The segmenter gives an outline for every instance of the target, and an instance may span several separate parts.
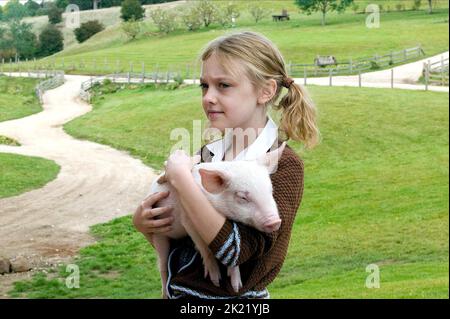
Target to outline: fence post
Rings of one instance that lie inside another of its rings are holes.
[[[351,57],[349,63],[350,73],[354,72],[353,71],[353,66],[352,59]]]
[[[306,87],[307,83],[307,74],[306,67],[304,67],[304,84]]]
[[[391,88],[394,88],[394,70],[392,67],[391,72]]]
[[[146,63],[142,62],[142,83],[144,83],[145,79],[145,64]]]
[[[333,71],[330,67],[329,74],[329,86],[332,86],[332,73]]]
[[[444,70],[444,58],[442,54],[441,56],[441,85],[445,86],[443,85],[445,85]]]
[[[425,71],[425,90],[428,91],[429,77],[429,70],[430,62],[429,59],[427,64],[424,63]]]
[[[405,49],[403,51],[404,55],[404,59],[406,62],[407,58],[407,50]]]
[[[189,79],[189,64],[187,64],[186,67],[186,79]]]
[[[4,58],[2,58],[1,69],[0,68],[0,73],[3,73],[4,69]]]
[[[361,77],[361,70],[358,70],[358,77],[359,87],[363,86],[360,84],[362,84]]]

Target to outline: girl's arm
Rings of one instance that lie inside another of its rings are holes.
[[[188,170],[184,170],[179,172],[171,183],[176,190],[181,204],[184,210],[195,229],[195,230],[205,242],[208,246],[217,235],[225,222],[226,218],[218,212],[211,204],[196,183],[190,171]]]
[[[169,158],[166,163],[165,175],[170,184],[174,187],[177,192],[180,202],[187,216],[191,222],[199,236],[209,245],[217,235],[224,224],[226,220],[211,204],[202,192],[192,176],[191,171],[193,164],[192,159],[186,155],[183,151],[177,150]]]

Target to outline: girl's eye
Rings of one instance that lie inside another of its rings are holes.
[[[219,83],[219,86],[223,88],[227,88],[231,86],[225,83]],[[208,85],[204,83],[202,83],[198,86],[203,89],[208,87]]]

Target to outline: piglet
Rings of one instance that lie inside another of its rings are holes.
[[[270,176],[277,168],[278,162],[285,147],[285,142],[279,148],[251,161],[228,161],[205,163],[199,163],[192,168],[192,173],[195,181],[215,209],[224,216],[235,221],[251,226],[263,232],[270,233],[278,230],[281,224],[276,203],[273,197]],[[168,183],[161,183],[164,179],[164,172],[153,182],[150,193],[169,191],[169,196],[159,201],[155,207],[171,206],[174,219],[172,230],[163,234],[152,234],[152,242],[158,254],[161,277],[163,298],[167,297],[167,262],[170,245],[169,238],[178,239],[190,235],[202,257],[205,269],[205,277],[208,276],[217,287],[221,278],[217,260],[204,241],[195,231],[190,221],[186,216],[181,204],[178,200],[175,189]],[[235,293],[241,288],[242,284],[238,266],[228,268],[227,274],[231,277],[231,283]],[[158,218],[168,217],[166,212]]]

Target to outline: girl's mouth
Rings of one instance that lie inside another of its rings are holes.
[[[213,111],[209,111],[208,114],[208,118],[211,120],[215,120],[219,118],[224,112]]]

